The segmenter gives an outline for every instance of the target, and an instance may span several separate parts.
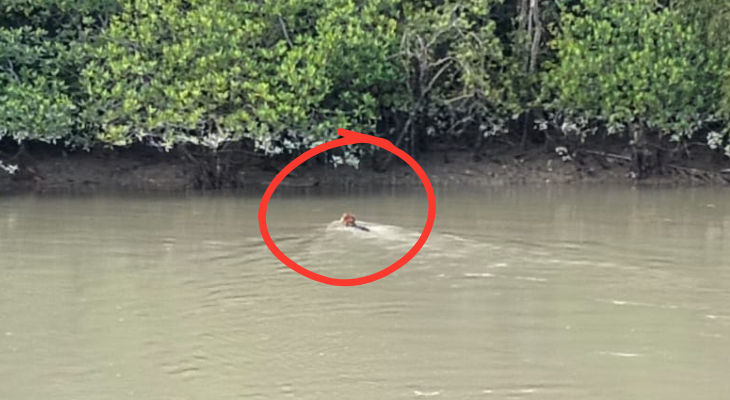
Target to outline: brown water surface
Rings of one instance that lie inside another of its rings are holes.
[[[514,188],[484,191],[437,190],[438,210],[434,230],[423,250],[405,267],[378,282],[356,287],[333,287],[309,280],[280,263],[263,244],[256,221],[260,195],[37,197],[0,197],[0,400],[204,399],[406,399],[426,396],[439,399],[726,399],[730,394],[730,209],[728,191],[715,189]],[[287,255],[312,271],[343,279],[371,274],[401,257],[415,242],[425,222],[426,201],[422,191],[383,190],[353,193],[277,192],[268,209],[268,223],[274,240]],[[330,226],[346,209],[355,213],[372,232],[359,234]]]

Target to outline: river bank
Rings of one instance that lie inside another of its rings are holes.
[[[709,155],[696,155],[690,160],[672,160],[664,162],[661,168],[642,179],[637,179],[629,153],[625,150],[605,151],[579,150],[568,155],[546,150],[542,146],[523,151],[495,146],[484,152],[475,160],[472,152],[453,148],[434,148],[418,157],[418,161],[435,186],[454,185],[483,186],[517,185],[596,184],[604,183],[634,185],[728,185],[730,181],[730,161]],[[128,191],[178,191],[197,190],[201,188],[200,168],[175,152],[168,153],[141,147],[121,150],[98,149],[88,152],[67,153],[47,148],[34,149],[14,159],[2,157],[6,164],[15,162],[20,168],[14,175],[0,170],[0,193],[51,192]],[[386,172],[380,173],[366,166],[358,170],[349,167],[329,168],[308,160],[282,182],[281,187],[318,187],[351,188],[369,186],[421,186],[421,181],[405,162],[395,162]],[[286,163],[254,156],[250,156],[238,161],[232,173],[228,173],[225,188],[266,187]]]

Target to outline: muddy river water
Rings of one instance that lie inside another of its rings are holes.
[[[437,189],[436,223],[425,247],[410,263],[382,280],[356,287],[333,287],[302,277],[277,260],[262,241],[257,220],[260,193],[199,195],[0,197],[0,400],[217,399],[561,399],[728,399],[730,390],[730,190],[716,189],[585,188]],[[268,227],[279,248],[293,260],[315,272],[337,278],[354,278],[374,273],[400,258],[415,242],[425,222],[427,204],[422,188],[341,192],[276,191],[268,210]],[[352,211],[371,232],[344,231],[334,223],[344,211]]]

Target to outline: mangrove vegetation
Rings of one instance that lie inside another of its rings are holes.
[[[416,158],[436,143],[469,148],[477,158],[480,149],[499,143],[522,149],[533,145],[565,152],[566,157],[590,144],[593,149],[618,144],[626,147],[638,179],[661,169],[663,159],[694,157],[699,151],[720,159],[730,156],[730,3],[705,0],[100,0],[2,0],[0,8],[0,168],[14,174],[13,160],[35,143],[48,143],[65,152],[84,151],[97,147],[145,146],[160,152],[177,151],[211,176],[211,185],[220,185],[236,157],[293,157],[307,149],[336,137],[336,129],[341,127],[389,139]],[[371,146],[351,146],[330,152],[319,161],[333,165],[369,166],[386,171],[392,159]]]

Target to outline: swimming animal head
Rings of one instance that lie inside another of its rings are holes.
[[[364,231],[368,232],[371,230],[363,226],[357,225],[355,216],[352,214],[348,212],[347,212],[342,215],[341,220],[340,220],[345,227],[349,227],[358,229]]]
[[[348,212],[347,212],[342,215],[341,220],[344,226],[351,227],[357,226],[356,225],[356,219],[354,215]]]

